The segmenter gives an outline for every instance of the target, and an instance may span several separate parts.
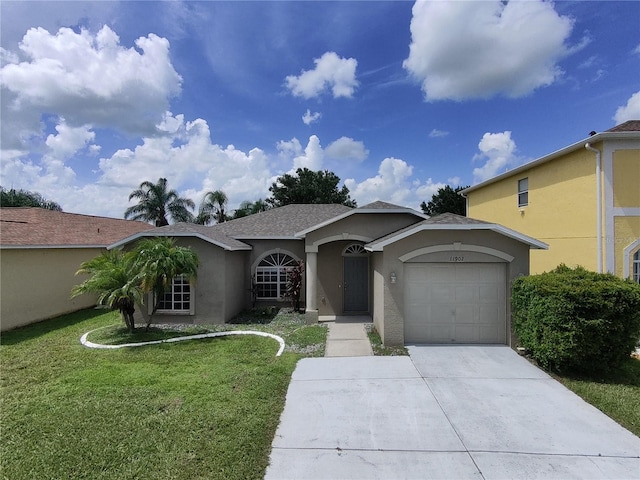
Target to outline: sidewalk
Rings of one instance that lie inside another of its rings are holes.
[[[373,356],[372,348],[364,327],[364,323],[348,323],[337,321],[328,322],[328,333],[325,353],[325,357],[346,357]]]

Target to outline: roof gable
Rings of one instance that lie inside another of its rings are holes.
[[[532,249],[548,249],[548,245],[545,243],[533,238],[515,231],[504,226],[450,213],[446,213],[431,217],[419,223],[410,226],[380,238],[366,245],[365,248],[370,251],[383,251],[384,247],[403,239],[423,231],[444,230],[483,230],[492,231],[529,245]]]

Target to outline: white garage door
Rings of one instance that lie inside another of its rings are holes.
[[[467,263],[463,264],[447,263],[405,263],[405,343],[506,343],[506,268],[504,263]]]

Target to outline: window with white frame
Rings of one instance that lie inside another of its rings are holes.
[[[518,207],[528,206],[528,177],[518,180]]]
[[[633,280],[636,282],[640,283],[640,250],[637,250],[633,257]]]
[[[173,278],[170,288],[163,294],[157,309],[159,313],[176,313],[187,314],[192,313],[193,309],[192,298],[192,287],[187,278],[182,275],[180,275]]]
[[[257,299],[281,299],[286,292],[287,272],[299,263],[288,254],[277,252],[265,256],[260,262],[256,268],[255,278],[256,296]]]

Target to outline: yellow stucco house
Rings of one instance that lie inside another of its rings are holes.
[[[590,137],[462,191],[467,200],[467,216],[497,223],[541,240],[549,245],[549,250],[535,250],[531,252],[531,273],[539,273],[551,270],[561,263],[571,266],[580,265],[593,271],[613,273],[618,276],[640,281],[640,120],[632,120],[600,133],[593,133]]]

